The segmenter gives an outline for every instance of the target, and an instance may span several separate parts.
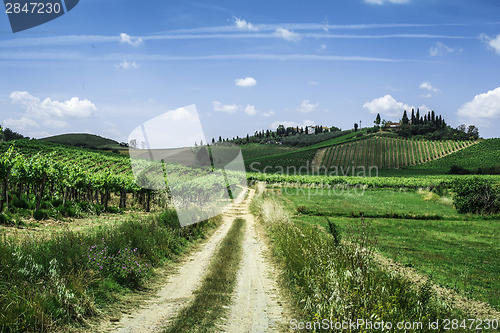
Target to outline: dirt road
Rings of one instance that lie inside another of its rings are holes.
[[[246,220],[246,228],[245,237],[243,243],[243,254],[233,303],[230,309],[230,313],[225,325],[221,328],[228,332],[273,332],[280,331],[286,324],[287,313],[283,301],[280,297],[275,279],[277,273],[273,268],[266,256],[268,250],[254,217],[250,212],[247,205],[245,205],[240,217]],[[255,191],[251,190],[249,198],[253,197]]]
[[[259,237],[254,218],[249,211],[249,205],[254,194],[254,190],[249,190],[247,198],[240,203],[235,203],[223,213],[223,223],[207,242],[197,251],[191,254],[168,279],[166,284],[158,292],[154,298],[150,300],[140,309],[122,317],[118,322],[106,322],[97,330],[101,332],[118,332],[123,333],[134,332],[160,332],[177,313],[191,301],[204,276],[204,272],[207,267],[219,244],[225,237],[234,219],[238,217],[245,219],[247,227],[243,247],[243,252],[236,290],[233,299],[234,304],[230,306],[228,318],[221,318],[219,329],[229,332],[257,332],[276,331],[284,315],[283,305],[279,298],[276,284],[272,277],[274,272],[263,253],[266,248],[264,242]]]

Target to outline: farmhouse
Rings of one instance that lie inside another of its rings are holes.
[[[385,125],[386,128],[395,129],[396,129],[400,128],[401,124],[402,123],[387,122]]]

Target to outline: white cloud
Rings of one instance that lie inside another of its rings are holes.
[[[460,53],[464,50],[461,48],[457,49],[449,47],[443,43],[439,42],[436,42],[434,46],[430,47],[429,52],[429,56],[433,57],[440,56],[444,56],[448,54],[459,53]]]
[[[62,118],[66,116],[80,118],[88,118],[93,116],[97,110],[96,106],[90,101],[86,99],[81,100],[77,97],[72,97],[71,99],[63,101],[53,100],[49,98],[45,98],[43,101],[38,98],[33,96],[27,92],[23,91],[15,91],[10,94],[10,96],[12,103],[20,105],[24,107],[28,115],[38,119],[46,119],[53,117]]]
[[[385,96],[375,99],[370,102],[366,102],[363,106],[363,108],[368,110],[370,113],[375,114],[379,113],[382,115],[393,116],[400,116],[403,112],[403,110],[411,110],[411,107],[409,105],[396,101],[391,95],[387,94]]]
[[[125,33],[120,33],[120,43],[125,44],[132,45],[130,46],[136,47],[142,44],[143,41],[142,38],[138,38],[134,40],[133,40],[131,36]]]
[[[473,100],[464,104],[458,111],[459,116],[474,118],[494,118],[500,116],[500,87],[482,94],[476,95]]]
[[[365,3],[377,5],[382,5],[387,3],[398,4],[405,4],[410,2],[410,0],[364,0]]]
[[[290,127],[303,127],[315,125],[315,122],[311,120],[305,120],[301,123],[300,123],[293,121],[276,121],[272,123],[270,128],[273,129],[279,128],[278,127],[279,125],[283,125],[285,128]]]
[[[301,104],[297,109],[298,112],[307,113],[315,111],[318,108],[319,104],[320,103],[316,103],[314,104],[309,101],[311,100],[303,100]]]
[[[40,127],[38,123],[31,119],[25,117],[21,117],[23,118],[17,120],[13,119],[10,118],[3,121],[4,125],[15,130],[24,130],[30,128],[38,128]]]
[[[480,37],[480,39],[484,42],[497,53],[500,54],[500,34],[493,38],[490,37],[485,34],[481,34]]]
[[[231,114],[232,114],[240,110],[240,106],[236,104],[232,104],[226,105],[223,104],[219,101],[213,101],[212,103],[214,111],[221,112],[225,112]]]
[[[57,129],[69,127],[69,123],[65,122],[66,121],[52,119],[48,119],[43,122],[44,127],[55,128],[59,128]]]
[[[326,50],[327,49],[327,45],[326,44],[322,44],[320,47],[321,50]]]
[[[117,68],[119,68],[127,70],[131,69],[135,69],[139,68],[139,66],[135,61],[129,62],[125,60],[124,60],[119,64],[114,66]]]
[[[253,25],[249,22],[246,21],[246,20],[234,17],[234,23],[236,27],[240,30],[253,31],[257,31],[258,29]]]
[[[235,82],[236,86],[245,87],[251,87],[257,85],[257,80],[251,77],[247,77],[245,78],[236,79]]]
[[[439,92],[439,89],[436,88],[432,86],[430,82],[424,82],[420,84],[419,88],[422,89],[427,90],[431,92]]]
[[[284,39],[288,41],[297,41],[300,39],[300,35],[299,34],[284,28],[279,28],[275,30],[275,35]]]
[[[245,113],[251,116],[255,116],[258,112],[255,107],[254,105],[247,105],[245,108]]]
[[[433,93],[437,93],[441,91],[440,90],[432,86],[430,82],[424,82],[420,84],[419,89],[426,90],[428,93],[424,95],[421,95],[421,97],[425,98],[429,98],[433,96]]]
[[[308,84],[311,85],[315,86],[318,85],[318,82],[314,81],[309,81]]]
[[[274,115],[276,113],[272,110],[268,111],[270,112],[266,112],[261,115],[265,117],[270,117]]]

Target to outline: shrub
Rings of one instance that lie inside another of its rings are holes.
[[[463,175],[470,174],[470,171],[464,168],[457,165],[452,165],[448,173],[449,174],[459,175]]]
[[[455,207],[459,213],[488,214],[494,214],[500,211],[500,187],[498,184],[494,184],[490,181],[476,177],[468,179],[458,180],[454,183],[453,190],[455,192],[454,199],[453,198]]]
[[[339,245],[341,240],[340,229],[334,222],[331,222],[327,217],[326,219],[328,223],[329,229],[330,234],[332,235],[334,240],[334,244],[337,246]]]
[[[307,214],[309,211],[307,207],[303,205],[299,206],[296,209],[299,214]]]
[[[26,199],[22,198],[20,199],[14,198],[12,201],[12,205],[15,207],[24,209],[28,209],[30,208],[30,204],[29,203]]]
[[[46,210],[41,209],[33,212],[33,218],[35,218],[35,220],[43,220],[48,218],[48,214]]]
[[[12,223],[12,218],[9,216],[2,214],[0,214],[0,225],[11,225]]]

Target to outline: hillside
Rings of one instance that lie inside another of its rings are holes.
[[[470,141],[454,141],[450,140],[442,141],[431,141],[423,139],[418,140],[403,138],[398,138],[383,136],[372,136],[358,141],[335,145],[328,148],[318,150],[315,156],[315,166],[325,167],[329,169],[336,167],[345,169],[348,167],[354,168],[375,166],[381,169],[398,169],[402,167],[415,165],[439,159],[445,156],[470,146],[476,142]]]
[[[362,132],[351,133],[320,143],[293,151],[271,155],[266,148],[267,155],[244,160],[248,171],[278,172],[285,171],[287,167],[302,167],[301,171],[305,172],[305,166],[316,171],[320,168],[332,170],[336,167],[344,169],[375,166],[379,169],[397,169],[409,167],[432,161],[436,161],[449,155],[478,143],[473,141],[456,141],[452,140],[438,141],[432,141],[424,139],[412,139],[376,134],[366,134]]]
[[[99,136],[91,134],[81,133],[76,133],[74,134],[66,134],[49,137],[40,139],[42,141],[59,144],[81,147],[98,148],[119,148],[119,142]]]
[[[415,170],[426,170],[431,171],[436,174],[443,174],[448,172],[453,165],[459,166],[468,170],[474,170],[500,166],[500,138],[496,138],[494,139],[488,139],[452,154],[439,159],[422,164],[414,166],[408,169]]]

